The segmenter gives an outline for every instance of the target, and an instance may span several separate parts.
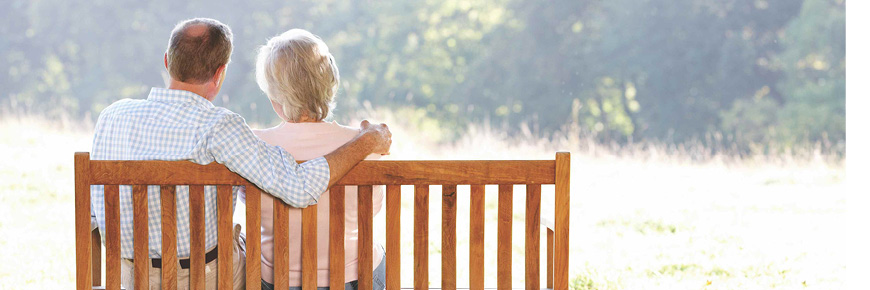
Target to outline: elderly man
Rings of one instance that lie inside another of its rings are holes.
[[[270,194],[295,207],[304,207],[316,203],[321,194],[369,154],[388,154],[391,143],[391,134],[385,124],[372,125],[363,120],[359,133],[349,142],[327,155],[298,164],[294,158],[280,147],[268,145],[255,136],[242,117],[224,108],[214,106],[211,102],[220,91],[232,50],[232,34],[229,27],[213,19],[196,18],[179,23],[172,32],[164,59],[164,64],[171,78],[168,88],[152,88],[147,98],[143,100],[126,99],[115,102],[101,112],[96,126],[91,158],[98,160],[189,160],[199,164],[218,162],[251,181]],[[131,188],[123,185],[120,189],[120,221],[122,268],[122,285],[127,289],[133,289],[133,257]],[[184,289],[188,287],[190,247],[189,206],[189,188],[179,186],[176,197],[177,211],[179,272],[178,285]],[[150,286],[155,289],[160,288],[161,229],[159,187],[150,185],[148,190],[150,277]],[[216,191],[214,187],[205,187],[206,245],[206,284],[208,289],[216,289]],[[244,288],[244,247],[240,246],[237,227],[235,236],[236,240],[233,258],[234,289]],[[105,231],[104,195],[102,186],[92,186],[92,206],[100,231]],[[234,202],[238,191],[237,187],[234,191]]]

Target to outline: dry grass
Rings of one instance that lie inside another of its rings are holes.
[[[575,289],[841,289],[848,252],[838,245],[845,234],[846,209],[843,166],[820,156],[800,157],[762,156],[740,159],[724,156],[709,156],[700,161],[654,146],[637,147],[646,149],[615,151],[577,138],[515,139],[484,127],[476,127],[455,143],[437,145],[429,124],[403,122],[392,114],[375,114],[391,124],[396,139],[391,159],[526,159],[551,158],[556,150],[572,150],[571,244],[570,275]],[[0,120],[0,148],[3,158],[0,169],[0,255],[6,263],[0,263],[0,289],[70,289],[74,281],[73,196],[72,152],[90,150],[90,125],[56,124],[36,118],[8,119]],[[437,187],[432,189],[430,211],[431,218],[430,279],[433,287],[439,286],[440,200]],[[522,286],[524,197],[519,193],[514,200],[514,284]],[[495,194],[487,194],[487,286],[495,286]],[[467,230],[468,199],[460,186],[459,217],[459,265],[467,265]],[[411,222],[403,222],[403,269],[411,269]],[[403,221],[412,221],[411,195],[403,196]],[[383,235],[383,214],[376,219],[376,238]],[[467,271],[459,271],[459,286],[467,285]],[[410,275],[406,275],[402,285],[412,285]]]

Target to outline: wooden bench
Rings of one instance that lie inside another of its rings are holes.
[[[540,259],[541,185],[555,184],[554,218],[547,227],[546,289],[568,290],[569,208],[570,153],[558,152],[553,160],[509,161],[363,161],[356,166],[330,190],[330,242],[327,248],[318,248],[316,240],[316,204],[302,210],[302,244],[303,290],[316,289],[316,250],[329,251],[330,289],[344,289],[344,186],[358,186],[359,202],[359,290],[372,290],[372,185],[386,185],[386,289],[400,289],[400,185],[414,185],[414,231],[413,269],[403,269],[413,273],[413,289],[428,289],[429,185],[442,185],[442,289],[456,289],[456,185],[470,185],[469,289],[484,289],[484,184],[498,184],[497,263],[497,289],[511,289],[512,200],[514,184],[526,184],[525,257],[525,289],[540,289]],[[232,186],[245,186],[247,191],[246,216],[247,254],[246,289],[260,289],[260,190],[248,181],[219,164],[200,165],[185,161],[91,161],[88,153],[75,153],[75,191],[76,285],[79,290],[98,288],[101,278],[100,235],[91,229],[90,185],[105,185],[106,233],[106,289],[120,289],[119,185],[132,185],[134,242],[134,272],[136,289],[148,289],[148,272],[147,185],[161,185],[162,260],[177,260],[175,185],[190,185],[191,266],[190,271],[191,289],[203,289],[205,278],[205,234],[203,185],[217,185],[218,289],[232,288],[232,267]],[[288,289],[288,206],[275,198],[274,231],[274,264],[276,289]],[[162,263],[162,289],[177,289],[177,263]]]

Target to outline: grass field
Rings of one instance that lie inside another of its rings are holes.
[[[488,129],[478,129],[454,144],[435,146],[417,129],[394,125],[394,149],[390,159],[525,159],[552,158],[555,150],[572,150],[572,164],[570,274],[572,289],[842,289],[849,252],[839,246],[847,231],[842,222],[846,217],[845,171],[841,163],[819,158],[758,157],[739,160],[715,155],[700,162],[652,148],[627,154],[602,149],[568,138],[552,140],[513,140]],[[74,282],[73,191],[72,152],[90,150],[91,126],[66,123],[54,123],[32,118],[8,119],[0,120],[0,236],[0,289],[71,289]],[[516,195],[514,203],[514,285],[523,285],[523,194]],[[487,286],[495,287],[495,194],[487,193]],[[459,265],[467,265],[467,230],[468,199],[461,186],[459,199]],[[439,287],[440,231],[431,230],[431,286]],[[440,200],[437,187],[432,189],[430,213],[432,230],[440,228]],[[403,269],[411,269],[411,222],[404,223]],[[405,195],[403,213],[411,221],[411,195]],[[383,235],[383,214],[376,218],[376,238]],[[459,286],[467,285],[467,272],[459,270]],[[409,274],[402,285],[412,285]],[[547,195],[544,202],[552,204],[552,195]]]

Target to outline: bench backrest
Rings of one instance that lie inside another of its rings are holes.
[[[330,289],[344,289],[344,186],[358,186],[359,242],[359,290],[372,290],[372,185],[386,185],[386,273],[387,289],[400,289],[400,185],[414,185],[414,269],[414,289],[428,289],[429,185],[442,185],[442,289],[456,289],[456,185],[470,185],[469,289],[484,289],[484,184],[498,184],[497,273],[498,289],[511,289],[512,196],[514,184],[526,184],[525,265],[525,289],[540,289],[540,231],[541,185],[555,184],[554,221],[547,228],[547,261],[546,288],[568,290],[569,207],[570,153],[558,152],[554,160],[503,161],[363,161],[356,166],[330,190],[329,223],[329,249],[318,249],[316,238],[317,205],[302,210],[302,288],[308,290],[316,289],[317,250],[329,251]],[[88,289],[100,283],[99,236],[92,235],[90,224],[91,206],[90,185],[105,185],[106,235],[106,289],[120,289],[119,185],[132,185],[134,261],[135,285],[137,289],[148,289],[148,238],[147,185],[161,185],[162,259],[167,262],[177,260],[175,185],[190,185],[191,266],[190,275],[191,289],[204,289],[205,279],[205,230],[203,185],[217,186],[218,289],[232,288],[232,186],[246,186],[246,214],[247,256],[246,275],[247,289],[260,289],[260,189],[220,164],[200,165],[185,161],[91,161],[88,153],[75,153],[76,285],[79,290]],[[288,289],[288,206],[275,198],[274,225],[275,289]],[[162,262],[162,289],[176,289],[177,263]]]

